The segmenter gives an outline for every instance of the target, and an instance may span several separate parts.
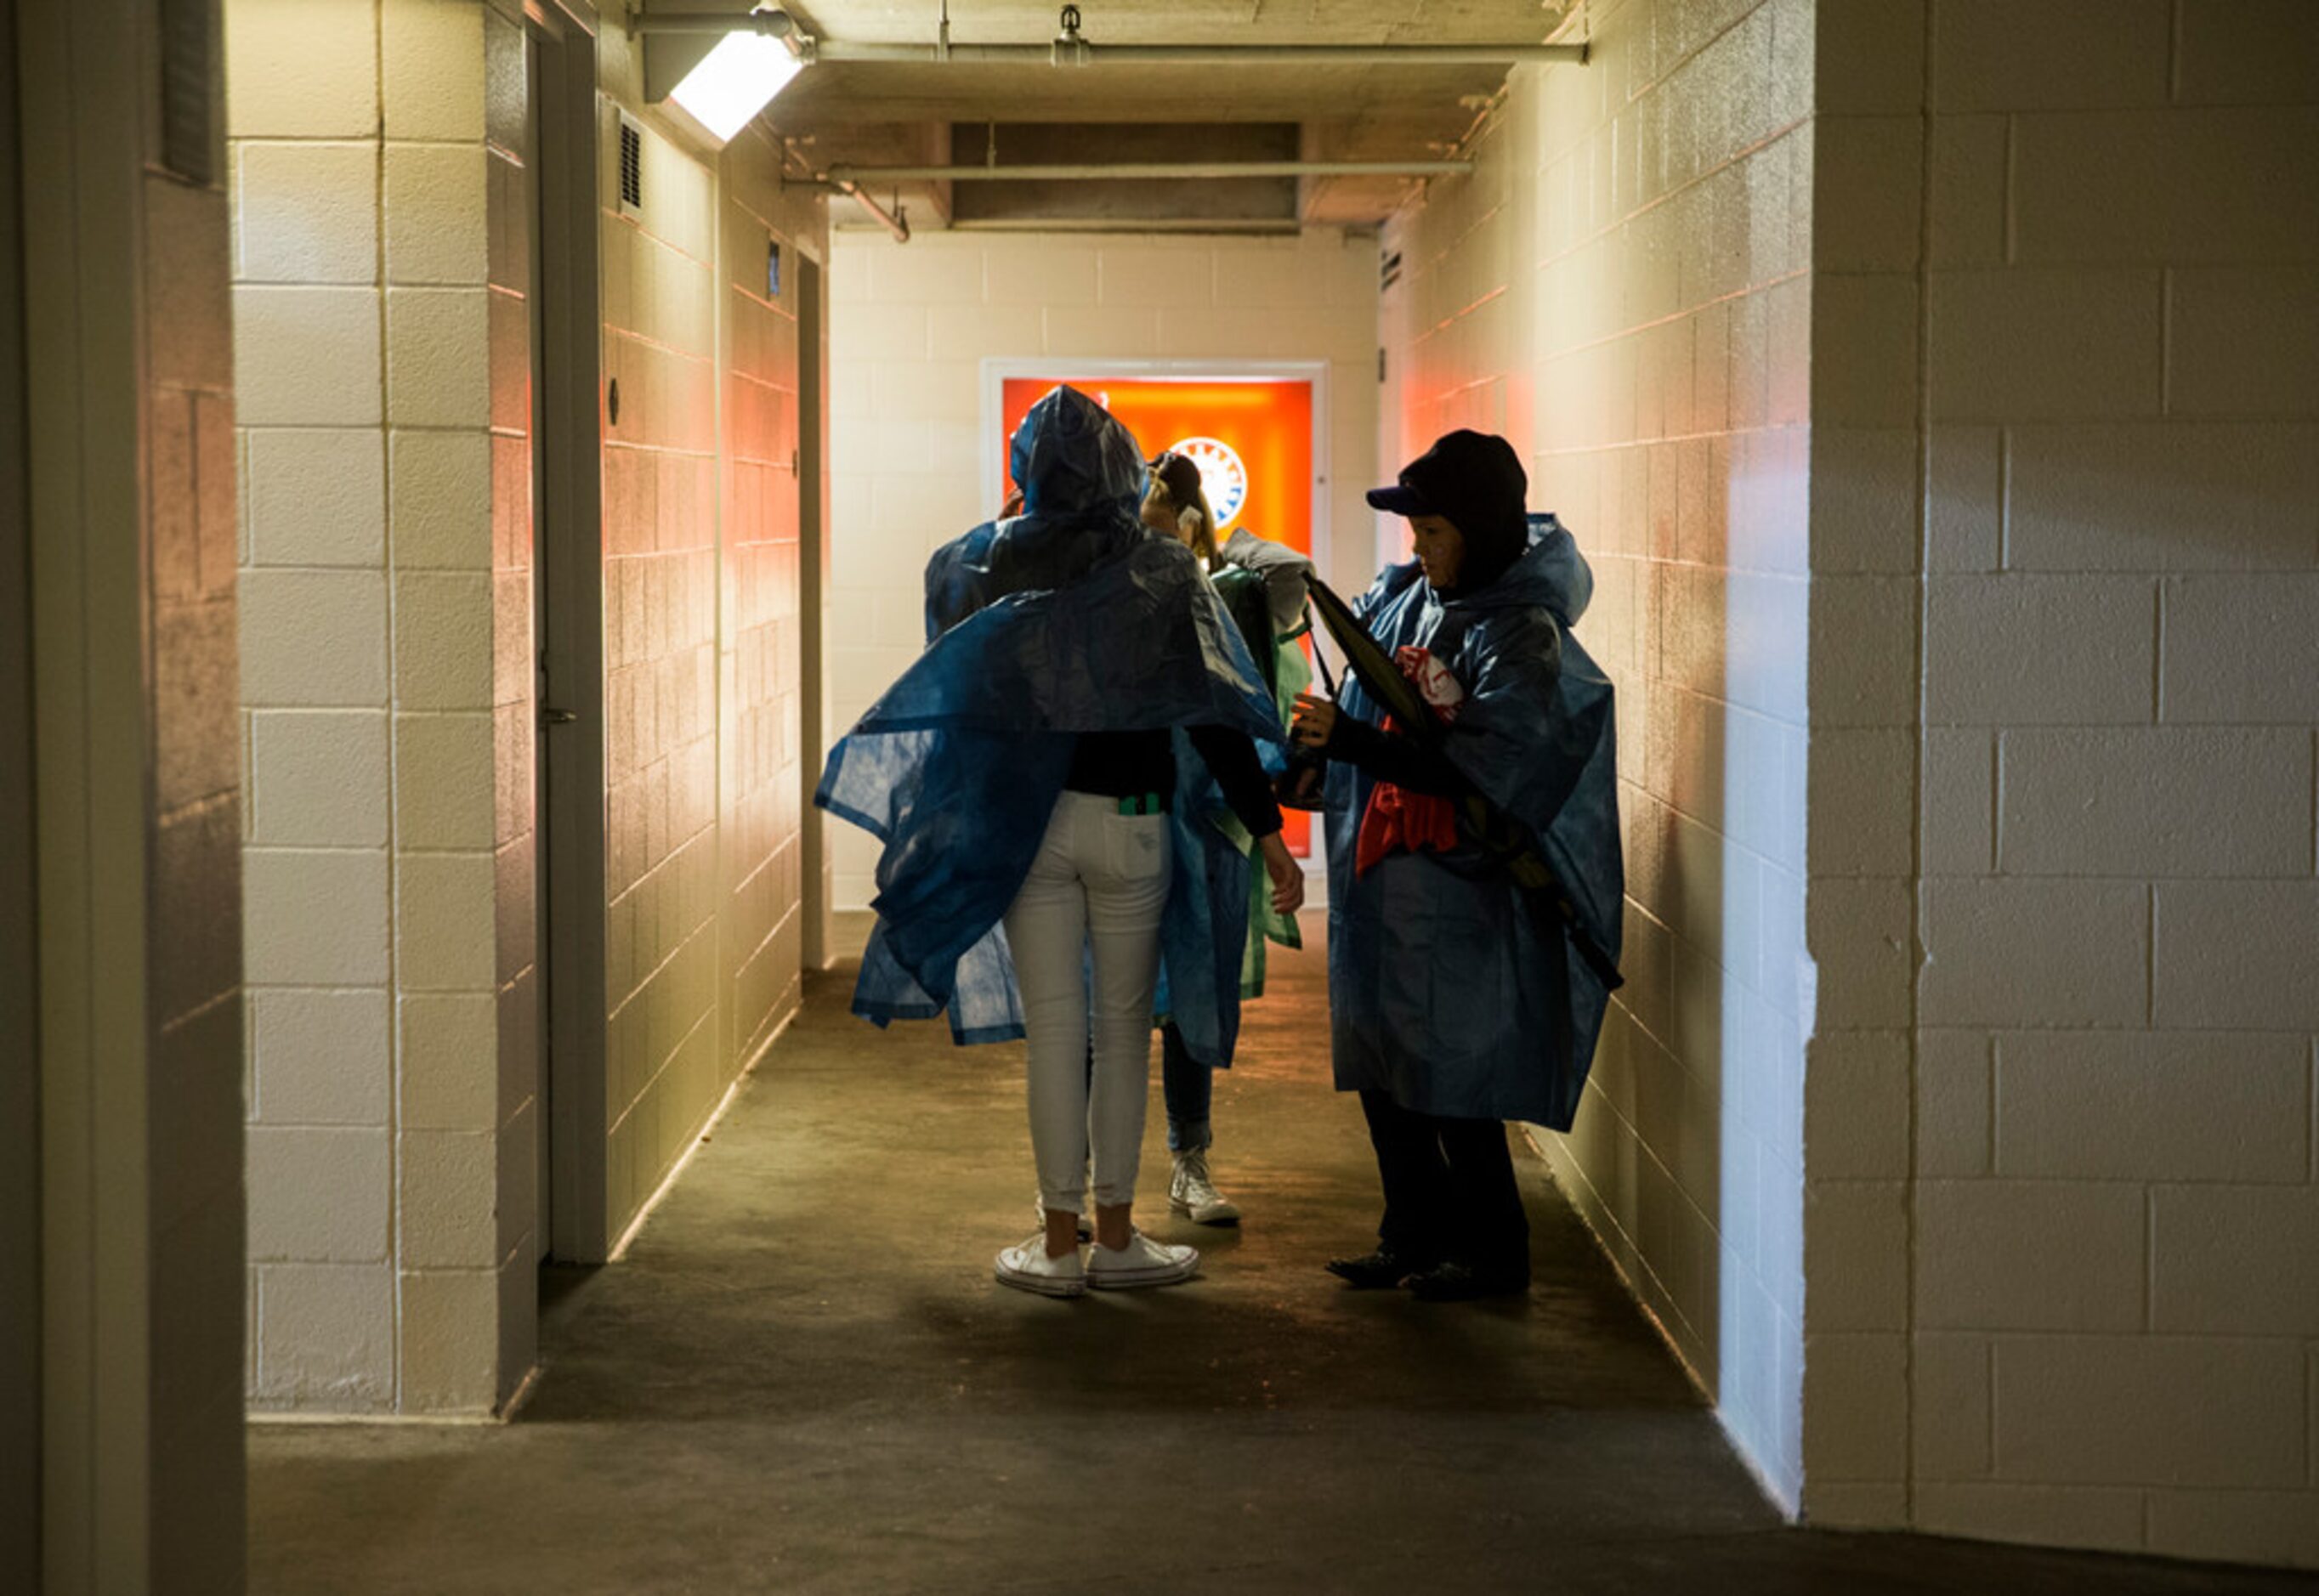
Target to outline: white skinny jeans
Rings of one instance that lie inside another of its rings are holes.
[[[1145,1121],[1160,929],[1168,895],[1172,843],[1167,815],[1122,816],[1115,798],[1066,790],[1059,797],[1036,860],[1004,920],[1024,1007],[1028,1054],[1029,1118],[1042,1201],[1048,1209],[1084,1213],[1086,1168],[1092,1145],[1096,1202],[1117,1206],[1132,1201]],[[1091,1010],[1094,1050],[1092,1083],[1087,1068]],[[1092,1005],[1087,971],[1092,946]]]

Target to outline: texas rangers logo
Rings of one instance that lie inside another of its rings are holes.
[[[1189,458],[1201,473],[1202,486],[1215,517],[1218,533],[1231,527],[1246,501],[1249,477],[1241,457],[1228,445],[1213,437],[1196,437],[1176,442],[1171,452]]]

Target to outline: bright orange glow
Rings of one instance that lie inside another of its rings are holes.
[[[1187,451],[1201,464],[1223,539],[1241,527],[1308,555],[1312,552],[1313,478],[1313,394],[1310,381],[1039,377],[1004,380],[1002,456],[1030,406],[1063,382],[1096,398],[1134,435],[1146,458],[1194,440],[1214,440],[1238,458],[1246,481],[1239,503],[1230,506],[1222,473],[1209,464],[1215,452],[1196,446]],[[1284,838],[1300,858],[1309,851],[1309,816],[1286,810]]]
[[[1007,379],[1004,382],[1002,456],[1029,407],[1061,382],[1096,397],[1133,434],[1147,458],[1191,439],[1211,438],[1229,446],[1243,464],[1247,479],[1244,500],[1234,512],[1228,511],[1212,482],[1209,490],[1225,536],[1242,527],[1308,555],[1311,551],[1313,472],[1313,394],[1308,381],[1221,381],[1044,377]]]

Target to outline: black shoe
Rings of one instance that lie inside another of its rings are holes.
[[[1528,1267],[1480,1267],[1457,1260],[1448,1260],[1412,1276],[1407,1283],[1412,1294],[1423,1301],[1437,1302],[1465,1301],[1489,1297],[1518,1295],[1527,1293],[1530,1283]]]
[[[1358,1257],[1331,1259],[1325,1266],[1327,1270],[1358,1289],[1390,1289],[1398,1285],[1403,1279],[1430,1267],[1426,1259],[1411,1258],[1383,1245],[1373,1252]]]

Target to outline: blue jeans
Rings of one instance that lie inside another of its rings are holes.
[[[1168,1146],[1171,1152],[1204,1150],[1212,1145],[1211,1112],[1214,1070],[1190,1056],[1176,1027],[1170,1023],[1162,1026],[1162,1086],[1168,1124]]]

